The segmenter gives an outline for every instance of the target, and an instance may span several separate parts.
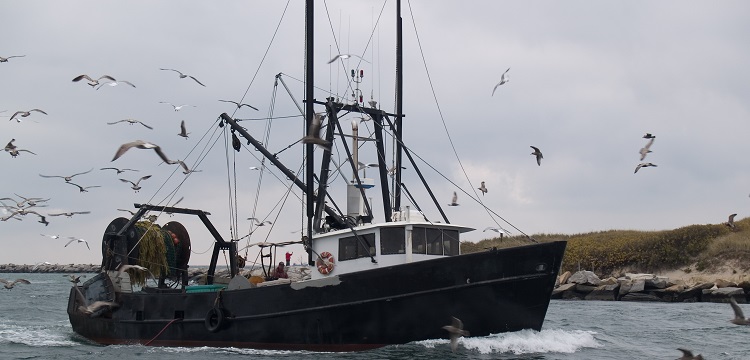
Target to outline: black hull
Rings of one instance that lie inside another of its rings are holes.
[[[219,292],[195,293],[120,293],[116,299],[121,307],[97,317],[90,317],[76,310],[79,305],[75,287],[71,291],[68,312],[73,331],[100,344],[143,344],[155,346],[200,346],[325,351],[357,351],[427,339],[446,338],[448,333],[441,327],[450,323],[451,315],[461,319],[472,337],[525,329],[541,330],[565,248],[566,242],[548,243],[449,257],[347,274],[322,280],[221,292],[221,301],[226,317],[218,329],[210,329],[205,320],[216,302]]]

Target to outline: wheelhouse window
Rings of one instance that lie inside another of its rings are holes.
[[[352,236],[339,239],[339,252],[338,261],[344,261],[365,257],[369,257],[371,253],[374,255],[375,238],[375,234],[359,234],[360,242],[356,236]]]
[[[395,254],[405,254],[405,231],[404,227],[385,227],[380,229],[380,237],[381,253],[382,255]]]
[[[447,230],[432,228],[414,227],[412,234],[412,252],[415,254],[442,255],[451,256],[458,255],[459,251],[459,234],[457,230]]]

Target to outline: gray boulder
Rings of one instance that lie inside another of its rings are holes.
[[[569,277],[568,282],[573,283],[584,285],[589,285],[596,286],[600,285],[601,281],[596,274],[590,271],[583,270],[579,271]]]

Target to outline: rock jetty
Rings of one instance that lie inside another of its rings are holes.
[[[750,292],[750,281],[744,280],[738,283],[722,279],[718,279],[712,282],[700,282],[692,284],[687,284],[681,280],[672,281],[667,277],[650,274],[638,274],[628,273],[619,277],[610,277],[603,280],[591,271],[582,270],[572,274],[569,271],[559,275],[552,294],[552,299],[587,300],[618,301],[686,302],[713,302],[722,303],[729,302],[729,298],[733,298],[739,303],[748,303]]]
[[[23,264],[19,265],[15,264],[0,264],[0,273],[93,273],[98,272],[100,268],[100,264],[49,264],[29,265]]]

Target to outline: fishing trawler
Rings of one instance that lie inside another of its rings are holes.
[[[103,235],[101,273],[71,288],[67,309],[74,332],[99,344],[142,344],[152,346],[199,346],[322,351],[358,351],[415,341],[449,337],[442,327],[458,317],[473,337],[526,329],[541,330],[567,243],[560,241],[460,254],[460,235],[475,229],[450,223],[401,138],[403,111],[399,94],[395,114],[380,110],[374,100],[365,105],[360,96],[343,103],[332,97],[320,102],[313,98],[312,1],[307,1],[306,27],[307,59],[305,119],[314,141],[304,141],[306,173],[301,179],[233,118],[221,113],[219,126],[230,132],[237,148],[241,137],[305,194],[306,233],[299,242],[259,244],[265,276],[256,282],[239,274],[245,260],[240,256],[237,239],[224,240],[204,210],[136,203],[137,212],[130,218],[117,218],[108,225]],[[198,217],[213,238],[213,252],[204,284],[192,284],[187,280],[191,245],[189,229],[175,220],[159,226],[145,215],[156,212]],[[311,277],[296,281],[273,277],[273,248],[296,243],[305,247]],[[319,161],[314,161],[317,146],[337,142],[347,155],[345,165],[353,170],[346,191],[346,210],[342,211],[329,194],[329,176],[333,167],[330,151],[323,151]],[[401,205],[402,191],[408,192],[401,182],[402,154],[409,160],[409,168],[416,172],[441,215],[442,221],[430,221],[419,207]],[[373,142],[379,163],[371,165],[377,174],[376,180],[360,176],[359,141]],[[358,113],[375,124],[374,138],[359,137],[356,121],[347,133],[338,118],[343,113]],[[377,220],[366,192],[377,186],[381,189],[383,218]],[[395,166],[386,163],[384,137],[387,133],[395,137]],[[229,281],[225,284],[215,281],[221,253],[227,260]],[[154,286],[145,285],[144,271],[159,282]],[[325,121],[323,137],[317,135],[316,112],[318,121]],[[401,76],[397,76],[397,94],[403,93]],[[401,53],[397,53],[397,69],[401,69]],[[389,177],[394,178],[392,190],[389,184]],[[400,30],[400,10],[396,13]]]

